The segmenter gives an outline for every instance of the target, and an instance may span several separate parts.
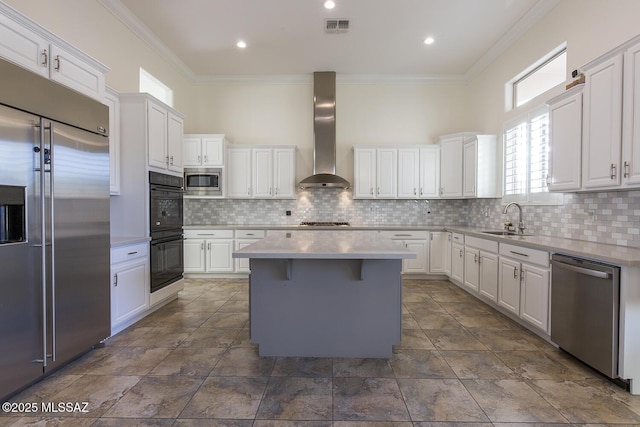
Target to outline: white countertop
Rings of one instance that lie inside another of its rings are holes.
[[[388,238],[374,231],[359,231],[355,230],[345,231],[335,230],[337,231],[310,231],[303,233],[296,233],[268,236],[261,240],[233,253],[233,258],[302,259],[415,259],[417,255]]]

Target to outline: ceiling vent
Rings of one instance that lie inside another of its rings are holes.
[[[348,31],[350,23],[348,19],[325,19],[325,33],[343,33]]]

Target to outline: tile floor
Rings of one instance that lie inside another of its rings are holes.
[[[247,284],[245,280],[188,280],[178,299],[107,341],[105,348],[95,350],[10,400],[14,402],[88,402],[87,412],[65,413],[5,414],[0,417],[0,426],[126,426],[331,427],[449,427],[590,425],[640,425],[640,396],[633,396],[601,378],[597,374],[447,281],[404,280],[404,336],[392,359],[260,358],[248,339]]]

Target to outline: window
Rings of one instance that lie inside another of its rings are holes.
[[[549,137],[548,133],[549,121],[548,109],[544,108],[533,111],[525,116],[505,126],[503,138],[504,144],[504,202],[517,201],[532,204],[562,204],[562,194],[549,194],[546,180],[548,172],[549,146]]]
[[[142,93],[148,93],[169,106],[173,106],[173,90],[167,86],[155,77],[142,68],[140,68],[139,79],[139,91]]]
[[[506,87],[507,99],[507,110],[522,106],[531,100],[556,86],[565,82],[567,74],[567,62],[566,43],[563,44],[538,60],[507,83]]]

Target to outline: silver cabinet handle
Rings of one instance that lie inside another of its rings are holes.
[[[200,163],[201,161],[201,156],[199,155],[197,155],[197,163]]]
[[[522,253],[514,251],[509,251],[513,254],[525,257],[529,257],[529,255],[527,254]]]
[[[406,234],[406,233],[404,234],[394,234],[394,237],[409,237],[413,236],[410,234]]]
[[[374,191],[373,186],[370,190],[370,194],[373,195],[374,195]]]
[[[138,253],[138,251],[131,251],[133,252],[128,252],[127,255],[134,255]]]
[[[44,49],[42,53],[42,59],[43,59],[41,63],[42,66],[47,66],[48,64],[48,56],[47,49]]]
[[[55,59],[56,63],[56,67],[55,65],[54,69],[59,72],[61,68],[61,63],[59,55],[57,55]]]
[[[443,195],[443,187],[440,187],[440,195]]]
[[[201,243],[201,251],[204,251],[205,247],[204,248],[204,243],[205,242]]]
[[[627,161],[625,161],[623,165],[624,172],[623,175],[624,178],[628,178],[630,174],[630,163]]]
[[[209,242],[207,246],[207,249],[210,250],[211,250],[211,243]]]
[[[424,195],[423,194],[423,188],[420,188],[420,196]]]
[[[413,190],[413,194],[416,195],[417,195],[417,188],[414,188]]]
[[[478,263],[478,258],[477,254],[474,254],[474,263]]]
[[[116,274],[118,273],[114,274],[114,286],[117,287],[118,285],[118,274]]]
[[[518,276],[518,274],[517,269],[518,268],[514,267],[514,276],[512,277],[517,278]]]
[[[165,162],[168,166],[169,164],[169,156],[167,156],[169,155],[165,156]]]
[[[204,157],[204,161],[207,162],[208,162],[208,155],[205,155]]]
[[[616,164],[612,163],[611,166],[611,173],[610,177],[613,181],[616,177],[616,168],[617,168]]]
[[[463,253],[462,249],[459,250],[460,256],[461,259],[463,257]]]
[[[377,195],[381,194],[380,193],[380,187],[378,187],[377,190]]]
[[[174,156],[171,156],[170,159],[170,165],[174,165]]]

